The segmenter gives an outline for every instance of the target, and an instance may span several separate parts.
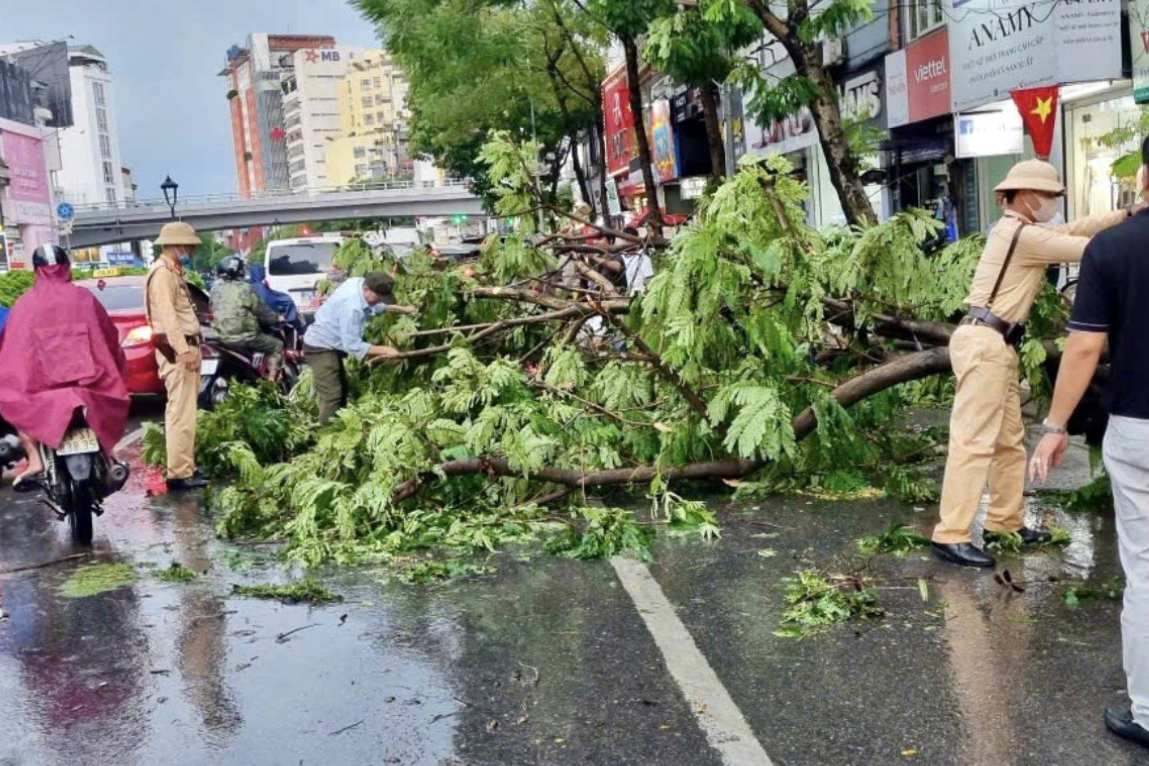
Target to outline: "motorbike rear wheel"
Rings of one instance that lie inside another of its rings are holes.
[[[93,537],[93,508],[94,500],[89,483],[85,481],[79,482],[72,481],[70,488],[70,507],[66,508],[73,541],[78,546],[91,546]]]

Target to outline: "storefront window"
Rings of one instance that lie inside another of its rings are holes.
[[[1069,131],[1067,146],[1069,150],[1071,174],[1069,192],[1069,204],[1072,215],[1078,217],[1113,210],[1133,202],[1136,195],[1136,175],[1140,162],[1139,155],[1142,136],[1143,110],[1128,95],[1094,104],[1070,109],[1066,121]]]

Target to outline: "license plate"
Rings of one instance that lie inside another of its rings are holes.
[[[217,372],[219,364],[219,359],[201,359],[201,375],[213,375]]]
[[[96,434],[90,428],[80,428],[68,432],[62,444],[56,451],[57,455],[62,456],[99,452],[100,448]]]

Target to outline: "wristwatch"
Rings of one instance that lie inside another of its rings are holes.
[[[1048,434],[1067,434],[1067,430],[1065,426],[1054,424],[1048,418],[1043,421],[1042,425],[1043,433]]]

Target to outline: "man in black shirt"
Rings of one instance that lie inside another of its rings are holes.
[[[1046,480],[1050,466],[1059,466],[1068,444],[1065,425],[1090,383],[1108,341],[1111,365],[1110,379],[1103,400],[1110,417],[1103,445],[1104,460],[1112,485],[1120,556],[1126,579],[1122,617],[1122,644],[1130,707],[1106,709],[1105,724],[1118,735],[1149,747],[1149,252],[1149,212],[1141,212],[1127,222],[1095,235],[1085,250],[1066,343],[1044,436],[1030,461],[1030,480]],[[1149,138],[1142,146],[1142,162],[1149,167]]]

